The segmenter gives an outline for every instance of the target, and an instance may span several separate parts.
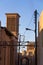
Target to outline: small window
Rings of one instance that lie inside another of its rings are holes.
[[[32,56],[33,55],[32,52],[29,52],[29,55]]]
[[[0,53],[1,55],[1,51],[0,49]]]
[[[0,48],[0,55],[1,53],[1,46]]]
[[[1,61],[1,56],[0,59]]]

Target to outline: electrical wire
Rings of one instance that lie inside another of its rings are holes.
[[[29,24],[33,23],[31,22],[33,18],[34,13],[33,13],[29,22],[27,26],[27,27],[31,25]]]

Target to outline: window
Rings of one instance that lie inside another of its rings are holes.
[[[0,60],[1,62],[1,58],[0,56]]]
[[[26,65],[27,61],[25,58],[23,59],[22,60],[22,65]]]
[[[33,55],[32,52],[29,52],[29,55],[32,56]]]

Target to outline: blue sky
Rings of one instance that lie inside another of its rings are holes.
[[[34,29],[34,17],[33,13],[34,15],[34,11],[36,8],[38,12],[40,15],[40,13],[43,9],[43,0],[0,0],[0,18],[2,25],[2,26],[6,26],[6,18],[5,13],[19,13],[20,17],[21,15],[20,20],[20,21],[19,25],[20,23],[19,28],[19,32],[20,34],[24,34],[25,36],[25,40],[34,41],[34,32],[30,31],[26,31],[25,28],[27,27],[33,29]]]

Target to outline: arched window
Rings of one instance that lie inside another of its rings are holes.
[[[27,57],[23,57],[21,60],[21,65],[29,65],[29,59]]]

